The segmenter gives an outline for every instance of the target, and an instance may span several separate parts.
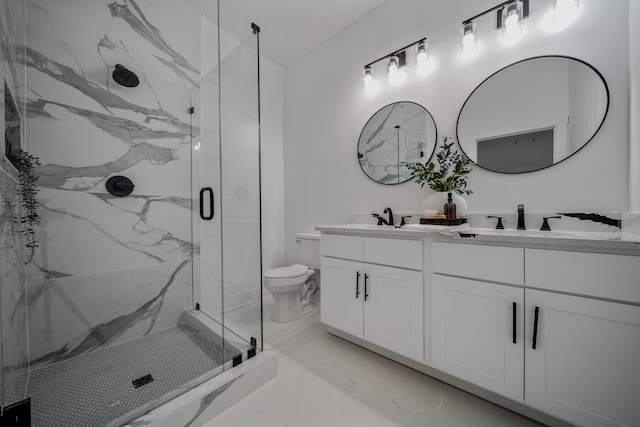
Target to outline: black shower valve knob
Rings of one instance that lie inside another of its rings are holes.
[[[127,196],[131,194],[135,186],[129,178],[123,176],[117,175],[109,178],[106,183],[106,188],[109,193],[114,196],[119,197],[123,197]]]

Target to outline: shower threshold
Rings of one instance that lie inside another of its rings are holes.
[[[223,347],[220,337],[209,330],[206,335],[184,323],[170,328],[37,369],[30,373],[28,391],[32,404],[32,427],[76,427],[121,425],[138,417],[151,410],[159,404],[166,402],[223,371],[226,365],[230,366],[232,357],[242,352],[228,343]]]

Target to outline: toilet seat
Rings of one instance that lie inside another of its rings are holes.
[[[299,264],[294,264],[294,265],[272,269],[263,274],[266,279],[290,279],[299,277],[305,275],[309,270],[307,266]]]

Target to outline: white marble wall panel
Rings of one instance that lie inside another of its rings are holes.
[[[2,353],[0,357],[2,372],[0,376],[2,407],[24,399],[28,361],[27,307],[23,298],[25,290],[25,277],[23,243],[19,221],[20,209],[20,200],[18,184],[8,162],[2,158],[0,162],[0,309],[1,349]]]
[[[525,207],[525,225],[528,230],[539,230],[543,222],[543,217],[558,216],[562,217],[547,220],[551,229],[557,231],[586,232],[627,232],[631,233],[633,224],[639,222],[636,216],[630,214],[612,213],[596,213],[592,212],[582,213],[566,212],[562,213],[527,213]],[[495,228],[497,220],[493,218],[487,218],[487,216],[496,216],[501,217],[505,229],[517,229],[517,214],[514,208],[514,212],[504,213],[468,213],[466,217],[470,226],[476,228]],[[411,215],[411,218],[406,219],[406,223],[411,224],[419,223],[422,213],[410,212],[399,212],[394,214],[394,223],[399,223],[402,216]],[[369,213],[351,214],[351,223],[376,224],[375,218]]]
[[[19,105],[20,114],[24,117],[24,104],[20,101],[24,99],[25,87],[25,78],[24,61],[20,59],[23,55],[26,37],[25,8],[26,0],[4,0],[0,6],[0,44],[2,47],[0,55],[2,62],[3,74],[3,78],[16,101]]]
[[[26,291],[23,244],[19,226],[20,206],[19,186],[15,169],[5,158],[4,141],[0,150],[0,338],[2,353],[0,357],[0,405],[5,406],[24,399],[28,362],[27,308],[23,296]],[[6,135],[6,126],[14,126],[5,122],[5,96],[10,96],[18,111],[14,118],[18,121],[25,117],[24,99],[25,83],[25,62],[19,60],[26,40],[25,13],[25,0],[5,0],[0,5],[0,129]],[[24,125],[8,130],[13,138],[24,141]],[[5,84],[9,92],[5,94]]]
[[[27,126],[31,151],[41,159],[39,200],[41,217],[40,249],[30,270],[33,285],[29,292],[32,359],[35,365],[50,363],[122,340],[138,336],[176,324],[181,310],[192,304],[191,254],[191,220],[192,206],[190,182],[191,155],[190,89],[200,77],[200,14],[184,3],[147,0],[29,0],[28,43],[24,55],[28,69]],[[104,182],[113,175],[126,175],[136,185],[131,196],[116,198],[107,193]],[[138,74],[140,85],[131,89],[116,84],[110,75],[118,63]]]
[[[640,235],[640,213],[633,213],[622,213],[622,232],[636,235]]]
[[[31,368],[55,362],[122,341],[164,329],[177,324],[184,308],[192,305],[191,267],[190,260],[182,260],[144,267],[80,276],[73,276],[51,279],[32,287],[29,292],[29,318],[31,334]]]
[[[549,219],[548,223],[551,229],[557,231],[594,232],[620,232],[622,227],[621,213],[604,213],[590,212],[582,213],[564,212],[562,213],[525,213],[525,227],[529,230],[539,230],[543,223],[543,217],[561,216],[558,218]],[[472,227],[481,228],[495,228],[497,219],[487,218],[488,215],[502,217],[503,226],[507,229],[516,229],[517,225],[517,213],[471,213],[467,215],[468,221]]]

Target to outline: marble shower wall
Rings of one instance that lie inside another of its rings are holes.
[[[126,339],[133,338],[177,323],[183,308],[192,302],[191,263],[190,117],[188,113],[190,88],[199,80],[201,14],[181,1],[125,0],[30,0],[28,7],[28,41],[25,54],[27,66],[27,130],[31,151],[42,160],[39,170],[41,214],[40,251],[29,273],[31,284],[28,294],[32,367],[50,363]],[[132,194],[124,198],[113,197],[105,190],[106,179],[114,175],[126,175],[136,185]],[[137,73],[141,84],[135,88],[124,88],[113,81],[110,74],[117,63]]]
[[[0,406],[5,406],[24,399],[28,366],[28,357],[27,308],[23,298],[26,288],[23,247],[19,224],[20,210],[19,188],[17,170],[5,159],[5,144],[3,140],[0,150],[0,325],[2,348],[0,356]],[[26,37],[25,14],[25,0],[5,0],[0,6],[0,121],[2,132],[16,140],[24,140],[24,126],[16,127],[14,123],[24,122],[25,112],[24,98],[25,88],[25,65],[22,59]],[[17,107],[17,112],[5,111],[5,96]]]

